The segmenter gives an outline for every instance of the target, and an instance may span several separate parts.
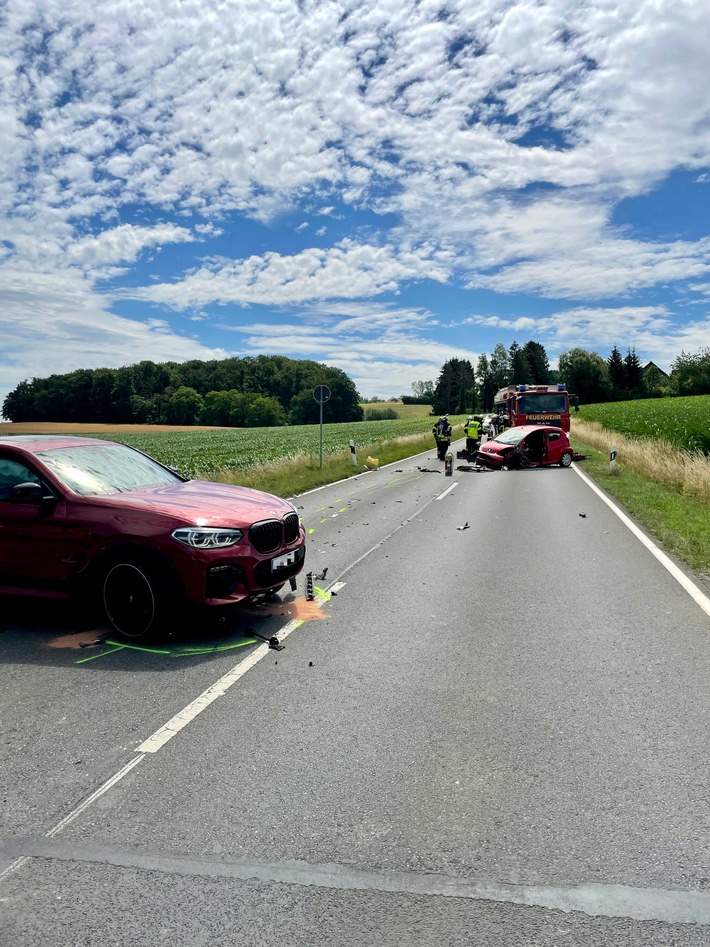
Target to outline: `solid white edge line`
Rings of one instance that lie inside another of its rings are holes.
[[[73,821],[88,807],[116,784],[129,772],[145,758],[142,754],[131,759],[125,766],[111,777],[58,823],[47,833],[47,837],[51,838],[55,836],[65,827]]]
[[[439,495],[435,499],[440,500],[447,496],[456,486],[458,486],[459,481],[455,481]]]
[[[710,598],[654,543],[636,525],[586,474],[573,464],[573,469],[583,480],[602,500],[676,580],[708,616],[710,616]]]

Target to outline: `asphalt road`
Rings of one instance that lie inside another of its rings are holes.
[[[92,643],[97,633],[71,608],[44,610],[39,603],[4,603],[0,618],[0,944],[24,945],[430,945],[601,945],[707,945],[710,941],[710,784],[708,768],[710,618],[573,470],[457,471],[449,479],[432,452],[309,494],[295,501],[309,531],[307,569],[315,573],[315,602],[305,602],[305,579],[270,605],[237,613],[220,627],[203,618],[151,651]],[[248,634],[283,637],[284,651],[271,651]]]

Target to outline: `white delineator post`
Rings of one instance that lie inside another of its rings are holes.
[[[354,441],[352,438],[349,442],[350,450],[351,454],[351,458],[353,466],[357,466],[356,451]]]
[[[613,444],[610,449],[610,458],[609,469],[613,472],[616,468],[617,449]]]

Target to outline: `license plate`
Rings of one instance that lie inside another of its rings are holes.
[[[292,565],[296,560],[296,552],[294,550],[272,560],[271,565],[272,571],[276,571],[279,569]]]

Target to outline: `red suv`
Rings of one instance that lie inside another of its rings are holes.
[[[306,534],[292,503],[260,491],[210,482],[190,481],[137,450],[119,443],[81,437],[28,435],[0,437],[0,593],[63,597],[77,592],[98,597],[113,628],[127,638],[142,639],[164,628],[178,612],[181,603],[210,606],[233,604],[258,594],[278,591],[286,581],[303,570]]]

